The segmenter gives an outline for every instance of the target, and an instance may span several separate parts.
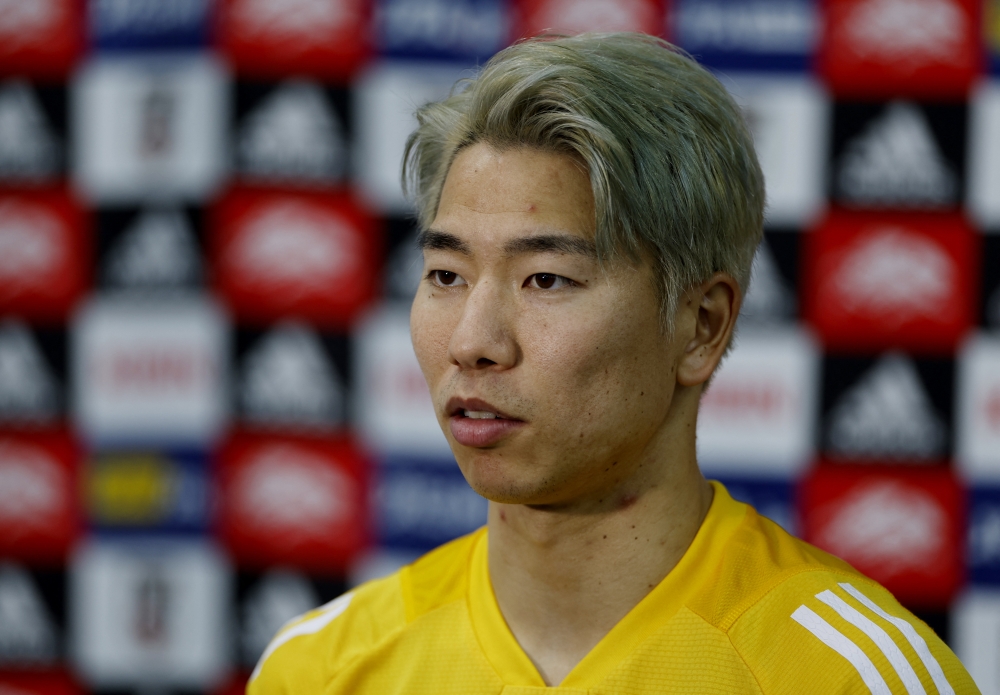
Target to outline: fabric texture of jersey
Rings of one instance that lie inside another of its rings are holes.
[[[966,694],[979,692],[962,665],[935,633],[896,602],[890,593],[843,562],[795,538],[745,504],[734,501],[720,484],[714,482],[715,496],[707,517],[679,564],[601,640],[558,686],[548,688],[506,625],[493,594],[487,566],[488,533],[484,529],[443,546],[387,578],[373,581],[285,625],[267,648],[248,684],[248,695],[372,694],[495,695],[561,694],[622,695],[657,693],[799,695],[805,693]]]

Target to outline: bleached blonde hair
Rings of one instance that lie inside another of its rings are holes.
[[[517,43],[494,56],[474,78],[459,82],[449,98],[422,106],[415,114],[419,125],[407,141],[403,164],[403,186],[416,204],[422,229],[435,218],[446,175],[458,151],[481,142],[499,150],[525,147],[570,154],[586,165],[595,202],[596,246],[600,260],[648,258],[654,268],[665,330],[671,331],[677,301],[684,291],[720,271],[730,274],[745,292],[748,285],[753,257],[763,232],[764,183],[749,130],[738,107],[717,78],[666,41],[639,33],[611,33],[558,37],[540,37]]]

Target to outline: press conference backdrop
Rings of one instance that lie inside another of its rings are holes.
[[[415,106],[438,97],[511,40],[544,31],[637,30],[669,37],[716,71],[746,110],[767,180],[768,222],[734,351],[703,400],[698,449],[705,470],[778,522],[881,581],[953,643],[986,692],[1000,693],[1000,59],[1000,4],[957,0],[674,0],[406,0],[0,0],[0,691],[39,694],[140,691],[238,693],[270,637],[285,620],[484,522],[486,503],[466,487],[439,431],[408,338],[408,302],[421,272],[414,225],[397,181],[400,157]]]

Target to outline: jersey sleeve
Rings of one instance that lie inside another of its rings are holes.
[[[827,571],[809,571],[787,579],[746,610],[729,629],[730,640],[755,676],[765,695],[789,695],[809,692],[829,694],[916,695],[920,694],[963,695],[979,694],[979,690],[955,655],[928,626],[900,605],[886,589],[860,576]]]
[[[246,690],[247,695],[307,695],[322,693],[341,668],[355,658],[376,647],[406,623],[398,575],[370,583],[286,623],[275,635],[261,656],[249,679]]]

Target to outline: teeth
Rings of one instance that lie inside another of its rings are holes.
[[[498,417],[496,414],[488,411],[478,411],[464,410],[463,412],[465,417],[473,419],[497,419]]]

